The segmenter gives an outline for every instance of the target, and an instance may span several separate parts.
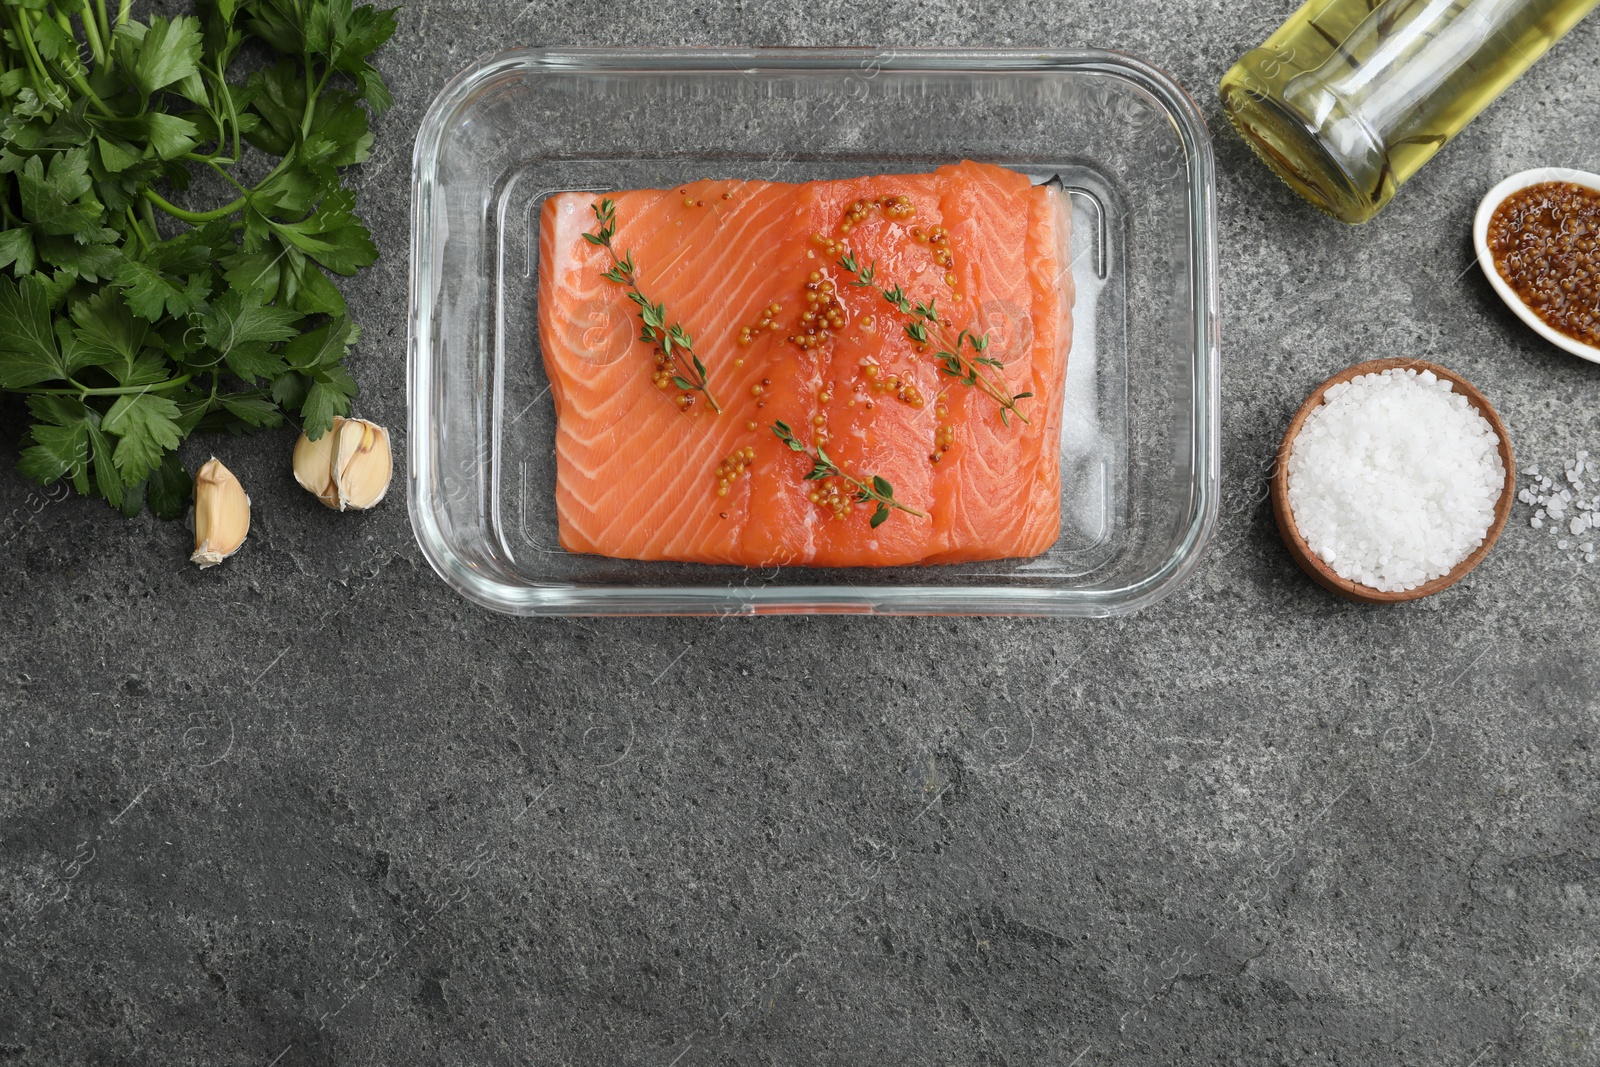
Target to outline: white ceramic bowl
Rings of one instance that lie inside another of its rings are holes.
[[[1505,302],[1526,324],[1551,343],[1571,353],[1600,364],[1600,349],[1551,328],[1529,308],[1498,272],[1487,242],[1487,230],[1495,210],[1507,197],[1527,187],[1547,182],[1570,182],[1600,192],[1600,175],[1574,169],[1550,167],[1528,170],[1508,177],[1492,188],[1480,203],[1473,225],[1473,240],[1478,261],[1493,288]]]

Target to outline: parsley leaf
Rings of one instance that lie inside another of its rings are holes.
[[[297,336],[296,325],[303,316],[289,308],[263,305],[259,291],[231,290],[215,301],[201,316],[205,344],[224,353],[251,342],[270,342],[287,340]]]
[[[44,287],[32,276],[17,282],[0,276],[0,388],[13,389],[67,377],[67,370],[61,358]]]
[[[199,130],[194,122],[175,116],[151,112],[142,117],[141,121],[152,151],[159,159],[168,160],[180,158],[199,143]]]
[[[253,427],[278,426],[282,421],[282,414],[275,402],[258,393],[248,392],[228,395],[219,398],[226,411],[241,421]]]
[[[114,245],[102,243],[79,243],[72,238],[55,236],[40,236],[34,240],[37,256],[67,274],[88,282],[95,282],[112,277],[124,261],[124,254]]]
[[[0,268],[14,265],[14,273],[19,277],[25,277],[33,271],[37,261],[31,227],[19,226],[0,233]]]
[[[122,481],[115,467],[113,455],[114,450],[110,440],[94,422],[90,421],[87,433],[92,448],[94,479],[94,488],[114,507],[122,508],[124,494]],[[43,483],[53,479],[39,478]]]
[[[202,57],[202,45],[198,22],[193,16],[183,16],[170,20],[153,15],[147,28],[130,20],[117,28],[114,39],[117,59],[126,65],[131,80],[145,96],[197,73]]]
[[[354,194],[342,189],[328,195],[315,214],[298,223],[282,223],[269,220],[269,225],[283,240],[336,273],[350,276],[376,260],[377,252],[367,229],[354,215]]]
[[[164,452],[177,447],[181,437],[175,420],[180,412],[173,401],[148,391],[120,396],[100,423],[102,430],[119,438],[114,454],[114,461],[126,484],[132,484],[141,480],[160,463]]]
[[[23,450],[19,459],[19,468],[25,475],[42,482],[53,481],[70,474],[79,493],[87,492],[89,451],[89,412],[83,403],[68,397],[31,397],[30,409],[37,420],[27,434],[34,443]]]
[[[105,232],[101,224],[105,208],[92,194],[92,182],[88,174],[88,151],[82,147],[52,156],[47,167],[41,155],[28,158],[18,180],[23,215],[43,233],[72,236],[84,240],[101,238]]]
[[[183,318],[201,309],[209,292],[209,280],[202,274],[193,275],[185,279],[173,280],[143,261],[130,260],[123,263],[115,276],[115,281],[126,288],[126,300],[136,314],[150,323],[158,323],[168,317]]]
[[[150,509],[155,516],[168,521],[181,518],[185,513],[193,491],[193,484],[189,475],[184,469],[175,452],[167,452],[158,468],[153,470],[148,480],[147,499]]]
[[[280,397],[280,403],[299,408],[303,431],[314,441],[331,428],[333,417],[347,415],[357,386],[339,362],[360,337],[360,327],[346,318],[338,318],[328,325],[303,335],[283,346],[282,355],[299,376],[304,392],[303,398]]]
[[[104,288],[95,296],[72,305],[70,314],[75,326],[73,332],[83,365],[120,363],[131,369],[144,346],[149,333],[149,326],[136,318],[116,290]]]

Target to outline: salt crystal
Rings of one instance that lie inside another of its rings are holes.
[[[1449,572],[1485,540],[1506,478],[1494,429],[1460,394],[1431,374],[1399,369],[1360,376],[1328,390],[1300,428],[1288,465],[1289,500],[1295,524],[1312,551],[1343,578],[1383,591],[1409,590]]]
[[[1523,471],[1527,478],[1526,487],[1518,493],[1517,499],[1534,509],[1528,524],[1533,529],[1551,528],[1563,536],[1556,546],[1573,562],[1592,563],[1600,556],[1594,549],[1600,540],[1593,538],[1592,531],[1600,530],[1600,463],[1586,450],[1578,450],[1574,458],[1561,460],[1559,477],[1541,473],[1540,464],[1530,463]],[[1583,537],[1581,545],[1574,542]]]

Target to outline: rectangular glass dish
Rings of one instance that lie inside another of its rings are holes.
[[[421,549],[446,582],[470,599],[497,610],[532,615],[838,613],[1106,616],[1133,611],[1168,594],[1196,566],[1215,523],[1218,495],[1218,308],[1214,173],[1209,135],[1195,103],[1164,73],[1130,57],[1097,51],[895,50],[524,50],[489,56],[447,84],[424,118],[415,147],[408,367],[410,515]],[[1058,178],[1072,194],[1075,330],[1063,400],[1061,538],[1038,558],[902,568],[768,569],[621,560],[567,553],[557,541],[553,407],[538,342],[538,228],[542,201],[556,192],[662,187],[702,177],[793,181],[927,171],[964,158],[1004,165],[1041,182]]]

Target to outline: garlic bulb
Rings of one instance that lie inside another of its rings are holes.
[[[292,463],[296,481],[326,506],[339,511],[368,509],[381,502],[392,478],[393,462],[388,432],[381,426],[367,420],[335,417],[332,429],[313,442],[303,433],[295,444]]]
[[[248,533],[250,522],[250,501],[237,477],[213,456],[199,468],[194,477],[194,518],[195,548],[190,560],[202,568],[216,565],[236,552]]]

